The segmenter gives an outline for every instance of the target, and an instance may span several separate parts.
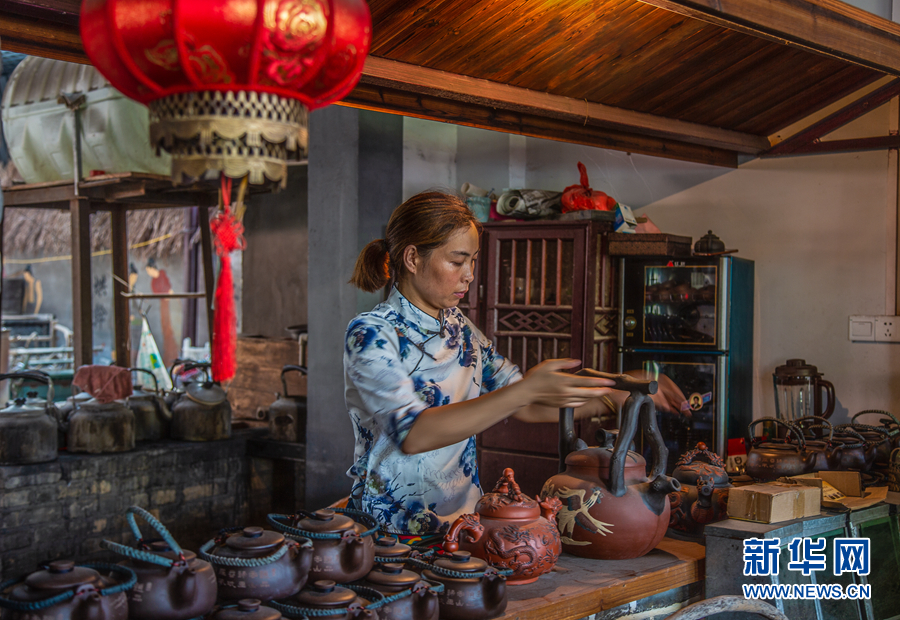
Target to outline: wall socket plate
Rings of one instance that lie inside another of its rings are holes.
[[[852,315],[849,322],[849,337],[851,341],[874,342],[887,342],[900,343],[900,316],[886,315],[875,316],[871,315]]]

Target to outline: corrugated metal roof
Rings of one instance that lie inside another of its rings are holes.
[[[3,93],[3,107],[10,107],[50,100],[55,101],[61,93],[85,93],[109,86],[109,82],[92,66],[71,63],[31,56],[22,61],[13,73]]]

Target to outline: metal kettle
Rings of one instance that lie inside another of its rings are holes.
[[[285,376],[289,372],[299,372],[306,376],[308,370],[302,366],[288,364],[284,366],[281,372],[281,378],[283,389],[283,395],[279,395],[278,399],[270,406],[268,412],[269,428],[273,439],[277,441],[296,442],[305,440],[307,408],[307,397],[303,395],[292,396],[288,392],[287,382]]]
[[[218,382],[209,380],[209,362],[191,362],[184,365],[202,369],[207,376],[205,381],[192,381],[184,387],[184,392],[171,408],[172,416],[171,435],[173,439],[192,441],[211,441],[230,438],[231,434],[231,424],[232,410],[225,391]]]
[[[53,386],[51,378],[45,374],[19,373],[0,374],[0,380],[19,378],[45,383],[48,387],[47,399],[42,402],[22,397],[17,398],[0,412],[0,465],[13,465],[48,462],[56,459],[58,452],[58,420],[50,404],[53,400]]]
[[[134,413],[136,422],[135,433],[135,441],[159,440],[168,437],[171,420],[171,411],[160,393],[157,378],[152,372],[143,368],[131,368],[132,375],[137,372],[149,375],[153,382],[153,390],[146,390],[142,384],[133,383],[133,392],[126,400],[126,404]]]
[[[68,452],[104,453],[130,451],[135,448],[135,416],[131,409],[127,407],[123,401],[118,400],[102,403],[95,398],[86,401],[77,398],[73,399],[74,409],[62,423],[65,432]]]

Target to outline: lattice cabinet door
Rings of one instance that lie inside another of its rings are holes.
[[[609,224],[594,222],[543,222],[492,223],[485,225],[481,247],[482,268],[477,282],[472,285],[479,292],[469,306],[470,313],[501,354],[517,364],[524,372],[546,359],[571,357],[582,360],[585,366],[606,370],[615,369],[616,326],[615,271],[606,252],[606,236]],[[530,424],[508,420],[480,434],[479,447],[483,486],[490,487],[505,467],[513,467],[524,491],[534,494],[548,477],[556,472],[558,437],[556,424]],[[578,433],[591,444],[597,424],[579,423]]]

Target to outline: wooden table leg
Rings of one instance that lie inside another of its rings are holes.
[[[115,335],[115,361],[116,365],[127,368],[131,366],[130,341],[130,315],[129,300],[121,295],[128,292],[128,249],[127,226],[127,212],[124,207],[118,206],[111,209],[111,244],[112,256],[114,331]]]
[[[88,199],[71,199],[69,203],[71,223],[73,325],[74,337],[74,368],[93,363],[92,302],[91,296],[92,288],[90,234],[90,220],[91,206]]]

